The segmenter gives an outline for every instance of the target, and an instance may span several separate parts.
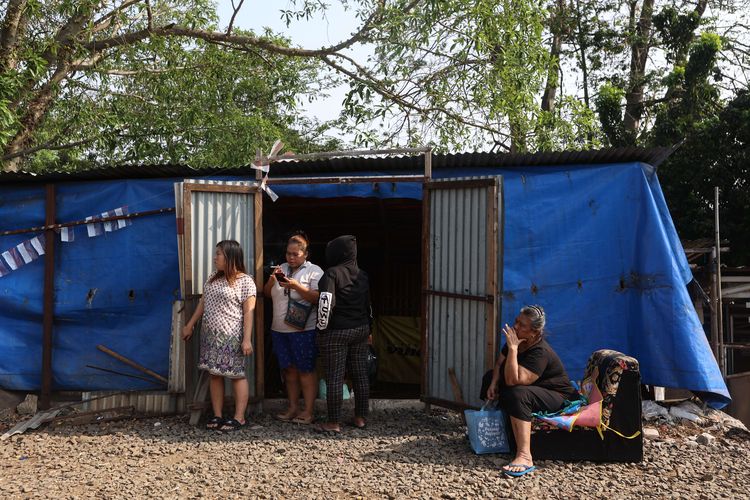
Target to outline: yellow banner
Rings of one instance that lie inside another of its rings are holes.
[[[373,326],[373,344],[378,357],[378,381],[397,383],[420,384],[420,322],[418,317],[390,316],[377,317]]]

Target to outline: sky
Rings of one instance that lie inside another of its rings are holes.
[[[234,27],[261,32],[265,27],[292,40],[292,45],[304,48],[317,48],[337,43],[347,38],[356,31],[360,24],[353,11],[345,11],[338,1],[330,2],[324,17],[318,15],[314,20],[293,21],[288,28],[281,16],[281,9],[294,9],[293,3],[286,0],[246,0],[235,20]],[[329,97],[319,99],[300,108],[302,113],[322,121],[338,118],[347,87],[343,86],[329,91]],[[231,0],[219,0],[217,10],[220,17],[220,27],[225,29],[231,18],[233,12]],[[364,61],[368,55],[367,48],[359,47],[349,53],[358,59]]]

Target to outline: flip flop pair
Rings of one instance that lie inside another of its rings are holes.
[[[512,477],[520,477],[530,473],[536,470],[536,466],[531,465],[531,466],[523,464],[511,464],[513,463],[507,465],[507,467],[518,467],[523,469],[519,471],[514,471],[503,469],[503,473],[507,476]]]

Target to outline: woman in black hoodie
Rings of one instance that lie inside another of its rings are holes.
[[[355,397],[355,414],[353,425],[359,428],[365,428],[369,402],[369,383],[366,362],[368,350],[367,344],[370,333],[370,304],[368,275],[357,266],[356,236],[346,235],[330,241],[326,248],[326,260],[329,267],[319,281],[318,328],[318,344],[326,366],[327,398],[327,422],[320,424],[315,430],[328,433],[340,433],[343,382],[347,364],[352,378]]]

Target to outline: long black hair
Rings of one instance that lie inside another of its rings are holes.
[[[209,282],[212,282],[220,278],[225,277],[231,286],[239,273],[247,274],[245,268],[243,251],[239,243],[234,240],[223,240],[216,245],[224,254],[226,263],[225,267],[225,271],[219,271],[213,276]]]

